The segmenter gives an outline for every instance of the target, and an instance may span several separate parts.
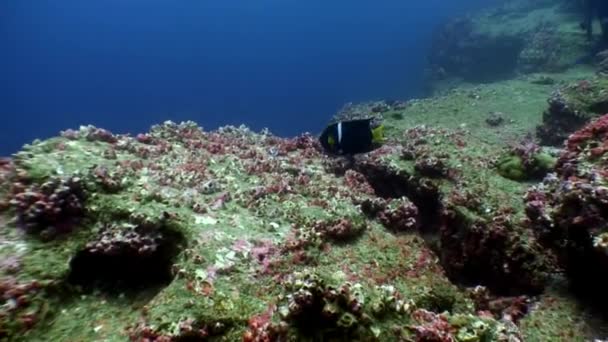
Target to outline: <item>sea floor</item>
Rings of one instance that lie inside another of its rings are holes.
[[[65,132],[61,136],[26,146],[2,172],[2,191],[7,203],[0,217],[0,257],[14,259],[15,267],[0,266],[4,294],[0,316],[0,340],[55,341],[167,341],[206,340],[229,341],[374,341],[587,341],[608,336],[606,321],[589,305],[572,294],[559,270],[547,271],[537,259],[522,266],[523,274],[504,270],[511,266],[508,253],[475,254],[465,248],[484,221],[491,230],[493,219],[508,217],[509,241],[505,249],[523,248],[533,258],[536,254],[532,234],[521,226],[524,193],[535,181],[518,182],[501,177],[493,166],[497,156],[535,131],[552,92],[560,85],[588,78],[593,72],[583,67],[558,74],[530,75],[511,80],[479,85],[462,85],[430,98],[410,101],[404,110],[384,112],[387,142],[383,148],[350,162],[329,158],[316,150],[313,136],[284,139],[234,126],[206,133],[192,123],[164,123],[137,137],[120,136],[91,126]],[[462,215],[453,235],[462,236],[461,247],[447,247],[453,236],[445,236],[441,218],[446,208]],[[80,205],[77,222],[66,216],[66,203],[56,204],[47,191],[84,192],[69,199]],[[37,199],[60,208],[52,215],[33,210],[24,192],[47,194]],[[535,284],[535,269],[552,274],[540,291]],[[505,122],[493,128],[485,119],[498,112]],[[553,84],[543,85],[532,82],[542,76],[553,80]],[[489,294],[485,303],[473,294],[483,290]],[[26,284],[32,285],[20,296],[11,295]],[[489,256],[504,259],[478,260]],[[157,274],[171,274],[166,280]]]

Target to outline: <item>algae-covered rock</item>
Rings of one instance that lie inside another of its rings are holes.
[[[586,54],[590,44],[584,39],[582,30],[577,29],[578,23],[572,13],[579,10],[576,8],[562,7],[559,1],[532,2],[515,0],[502,2],[485,10],[452,20],[445,24],[435,35],[430,55],[430,70],[434,80],[450,79],[460,79],[466,82],[485,82],[512,77],[517,72],[523,73],[536,72],[555,72],[571,66],[577,59]]]
[[[606,158],[608,151],[608,115],[604,115],[572,134],[566,144],[566,149],[560,157],[556,169],[556,174],[546,179],[541,186],[531,188],[526,195],[526,213],[533,229],[543,244],[552,249],[574,285],[581,290],[585,296],[590,296],[597,305],[606,306],[604,291],[608,282],[603,275],[608,269],[608,184],[605,177],[608,169]]]
[[[543,122],[536,129],[538,137],[543,144],[550,145],[562,145],[569,135],[584,125],[590,120],[608,112],[608,79],[600,76],[579,81],[573,82],[556,90],[548,100],[549,106],[543,113]]]
[[[546,152],[539,151],[535,152],[531,155],[524,155],[511,151],[499,159],[496,164],[498,173],[503,177],[518,181],[522,181],[536,179],[542,179],[546,174],[552,170],[556,163],[557,159]]]

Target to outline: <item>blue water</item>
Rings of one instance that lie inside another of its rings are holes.
[[[66,128],[76,128],[82,124],[93,124],[121,133],[146,131],[150,125],[170,119],[176,121],[191,119],[210,130],[220,125],[244,123],[257,130],[267,126],[278,135],[294,135],[306,131],[317,133],[344,102],[384,98],[405,99],[421,95],[425,60],[434,28],[446,18],[480,6],[488,0],[449,1],[443,0],[310,0],[304,1],[284,0],[3,0],[0,5],[0,155],[8,155],[34,139],[49,137]]]

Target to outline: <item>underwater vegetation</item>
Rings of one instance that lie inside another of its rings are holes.
[[[286,139],[231,126],[207,133],[195,124],[166,122],[134,137],[114,134],[92,126],[66,131],[59,137],[31,144],[2,164],[3,217],[2,246],[3,301],[0,330],[4,338],[54,339],[66,336],[70,338],[166,341],[187,339],[260,341],[299,340],[401,340],[514,341],[538,334],[567,334],[546,328],[522,329],[519,321],[556,310],[566,310],[564,319],[578,320],[575,308],[534,308],[548,289],[548,276],[559,264],[541,247],[549,242],[537,217],[532,215],[529,189],[525,202],[520,199],[526,187],[502,179],[491,160],[474,152],[480,148],[504,148],[471,144],[471,131],[417,126],[405,129],[376,151],[357,157],[352,165],[323,154],[316,139],[309,135]],[[603,120],[573,136],[555,168],[559,174],[567,158],[575,158],[604,138]],[[83,316],[80,310],[96,310],[96,317]]]
[[[557,159],[546,152],[542,151],[541,147],[533,142],[524,142],[509,149],[497,162],[497,171],[504,177],[514,180],[520,180],[541,179],[549,172],[553,169],[557,161]]]
[[[463,341],[586,341],[608,337],[605,318],[608,252],[608,110],[604,103],[607,88],[601,58],[592,65],[572,67],[568,62],[587,46],[572,15],[574,9],[559,1],[506,1],[499,7],[445,24],[430,58],[444,70],[433,97],[405,101],[383,100],[344,105],[330,123],[364,119],[384,125],[386,137],[380,147],[354,156],[329,156],[316,136],[305,134],[290,138],[277,137],[267,130],[255,132],[244,126],[227,126],[208,131],[193,122],[163,122],[140,134],[117,134],[92,125],[66,130],[51,139],[33,141],[10,158],[0,159],[0,340],[63,341]],[[496,77],[493,83],[477,85],[463,83],[439,84],[452,76],[475,81],[474,73]],[[537,17],[551,15],[539,27]],[[506,53],[489,52],[498,45]],[[501,64],[502,74],[491,70]],[[521,73],[511,80],[504,75]]]
[[[606,251],[608,236],[606,221],[608,198],[608,189],[606,181],[606,152],[608,152],[608,115],[604,115],[570,136],[566,143],[566,149],[560,157],[554,174],[546,179],[538,186],[532,188],[525,194],[526,214],[535,232],[541,242],[553,250],[576,287],[580,288],[597,301],[605,301],[600,291],[605,288],[605,278],[601,275],[606,265]]]

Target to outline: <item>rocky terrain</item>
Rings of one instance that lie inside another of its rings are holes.
[[[527,1],[510,0],[500,2],[498,6],[493,6],[482,12],[478,12],[465,16],[453,18],[436,32],[429,58],[429,75],[433,80],[434,88],[441,87],[454,81],[475,83],[509,79],[518,74],[536,72],[560,72],[576,64],[579,59],[587,54],[593,43],[586,40],[584,31],[580,27],[583,12],[578,8],[579,2],[566,0]]]
[[[254,132],[243,126],[207,131],[192,122],[163,122],[140,134],[124,135],[91,126],[69,129],[48,140],[31,142],[11,158],[0,159],[0,340],[55,341],[584,341],[608,337],[604,298],[607,247],[608,165],[608,117],[604,115],[605,77],[592,67],[583,65],[566,68],[530,69],[519,76],[482,85],[460,84],[426,99],[348,104],[336,116],[335,120],[373,116],[385,125],[387,138],[383,147],[350,160],[325,156],[313,134],[283,139],[267,131]],[[565,15],[563,4],[538,1],[524,12],[531,16],[538,11]],[[523,19],[498,8],[472,20],[475,28],[485,26],[489,17]]]

